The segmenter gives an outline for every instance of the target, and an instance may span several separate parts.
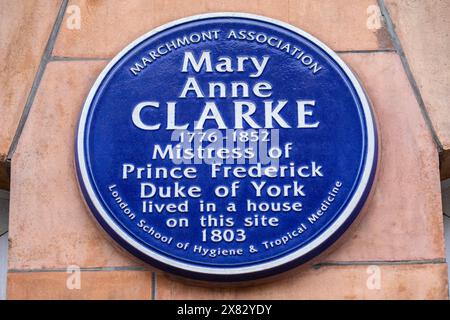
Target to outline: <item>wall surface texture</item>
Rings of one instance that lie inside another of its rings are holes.
[[[204,298],[285,299],[332,298],[447,299],[447,266],[445,259],[440,183],[439,156],[443,168],[450,148],[449,68],[448,63],[450,1],[426,0],[318,0],[166,0],[94,1],[72,0],[0,1],[0,57],[3,63],[0,78],[0,155],[3,159],[0,174],[6,177],[9,162],[11,167],[10,196],[9,262],[7,295],[9,299],[90,298],[107,299],[200,299]],[[285,21],[314,35],[338,53],[358,75],[369,95],[378,120],[381,144],[378,180],[371,199],[360,222],[333,251],[320,257],[313,266],[300,269],[268,282],[234,287],[190,283],[151,268],[117,248],[99,228],[84,205],[76,181],[74,169],[74,141],[75,127],[84,99],[98,74],[111,58],[135,38],[161,24],[190,15],[218,11],[239,11],[259,14]],[[7,186],[8,179],[0,179]]]

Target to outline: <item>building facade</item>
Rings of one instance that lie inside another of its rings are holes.
[[[164,1],[154,0],[108,1],[71,0],[17,1],[1,0],[0,5],[0,34],[2,66],[0,100],[1,115],[0,140],[1,236],[0,249],[2,298],[13,299],[448,299],[448,283],[444,225],[448,228],[450,161],[450,75],[448,57],[449,48],[450,1],[420,0],[327,0],[227,1],[205,0]],[[106,64],[126,45],[144,33],[168,22],[192,15],[212,12],[244,12],[270,17],[293,25],[317,37],[337,53],[353,70],[367,91],[377,120],[380,143],[377,177],[372,196],[365,207],[361,218],[338,243],[311,264],[267,280],[231,285],[193,281],[175,276],[147,265],[119,248],[98,226],[84,203],[75,174],[74,155],[75,131],[81,108],[93,83]]]

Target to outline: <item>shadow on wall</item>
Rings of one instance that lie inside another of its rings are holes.
[[[0,300],[4,300],[6,297],[6,284],[7,266],[8,244],[8,234],[9,200],[9,192],[0,189]]]
[[[450,179],[446,179],[448,180],[445,180],[441,183],[442,193],[443,212],[444,216],[444,230],[445,240],[446,260],[448,264],[450,261]],[[450,280],[450,267],[448,270],[448,277]],[[450,295],[450,285],[449,287],[449,297]]]

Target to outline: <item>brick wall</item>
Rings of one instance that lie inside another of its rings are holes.
[[[0,153],[6,178],[8,162],[11,166],[8,295],[9,299],[36,298],[121,298],[144,299],[234,298],[289,299],[316,298],[399,298],[438,299],[447,298],[447,267],[445,260],[440,192],[439,156],[444,160],[450,147],[450,122],[448,99],[449,72],[446,57],[449,51],[448,24],[449,2],[402,0],[298,0],[238,1],[198,0],[154,1],[144,0],[118,1],[0,0],[0,57],[5,67],[1,74]],[[301,268],[277,279],[238,287],[223,287],[194,283],[154,270],[116,247],[94,222],[84,205],[75,179],[73,150],[75,127],[82,104],[94,80],[105,65],[120,49],[145,32],[164,23],[189,15],[217,11],[239,11],[260,14],[288,22],[316,36],[338,53],[358,75],[367,90],[378,119],[381,142],[378,180],[363,217],[340,244],[307,268]],[[73,286],[73,273],[66,273],[69,267],[81,270],[81,287]],[[75,20],[79,12],[81,18],[79,26]],[[442,168],[449,164],[441,160]],[[7,186],[7,179],[0,180]]]

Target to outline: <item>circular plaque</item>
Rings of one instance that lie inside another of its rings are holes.
[[[236,13],[216,13],[189,17],[161,26],[137,39],[113,58],[95,82],[82,109],[76,139],[76,162],[78,179],[85,199],[95,218],[114,240],[134,255],[163,270],[198,279],[220,281],[250,280],[282,272],[310,260],[335,242],[355,219],[367,198],[373,182],[377,159],[377,135],[372,111],[360,84],[344,62],[331,50],[314,37],[286,23],[255,15]]]

